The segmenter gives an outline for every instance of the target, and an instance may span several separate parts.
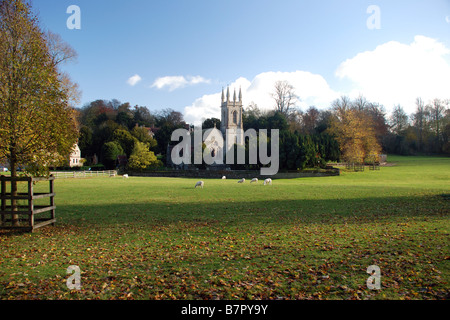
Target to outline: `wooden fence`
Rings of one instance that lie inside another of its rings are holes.
[[[11,192],[11,186],[6,186],[14,180],[11,177],[2,175],[0,178],[0,214],[1,218],[0,223],[0,229],[12,229],[31,232],[36,229],[56,222],[55,213],[56,206],[54,200],[55,193],[54,190],[54,177],[46,178],[37,178],[29,177],[13,178],[17,182],[27,182],[27,192],[17,193],[14,197]],[[35,193],[33,189],[34,184],[39,181],[49,181],[49,193]],[[43,198],[49,198],[49,205],[35,205],[34,201]],[[37,217],[37,215],[46,212],[50,212],[50,217]],[[21,205],[17,204],[17,200],[25,200],[26,205]]]
[[[106,170],[104,171],[80,171],[66,172],[62,171],[58,172],[51,172],[51,176],[52,175],[56,178],[79,178],[100,177],[106,177],[117,176],[117,171],[115,170]]]

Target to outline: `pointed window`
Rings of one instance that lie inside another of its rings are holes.
[[[233,123],[236,124],[237,124],[237,112],[235,111],[234,110],[232,114],[233,116]]]

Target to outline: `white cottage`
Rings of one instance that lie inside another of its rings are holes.
[[[69,160],[69,166],[72,167],[80,167],[82,166],[81,157],[81,152],[79,146],[76,144],[75,144],[70,155]]]

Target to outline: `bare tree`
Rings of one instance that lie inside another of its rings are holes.
[[[54,33],[50,31],[48,31],[42,35],[45,40],[48,52],[51,60],[54,66],[57,66],[65,63],[72,62],[76,62],[78,55],[75,49],[65,42],[59,34]],[[73,82],[68,74],[64,72],[59,72],[59,79],[68,96],[69,104],[74,105],[79,104],[81,100],[81,92],[79,88],[78,84]]]
[[[78,55],[76,51],[66,42],[62,38],[59,34],[56,34],[48,30],[44,35],[48,49],[49,53],[54,64],[57,65],[61,64],[65,62],[73,61],[73,62],[77,60]]]
[[[440,150],[442,145],[442,131],[441,129],[443,125],[442,123],[443,121],[445,110],[445,101],[443,101],[439,99],[434,99],[432,103],[432,105],[427,106],[428,111],[429,111],[431,123],[431,128],[435,131],[436,139],[436,146],[440,152]]]
[[[425,105],[423,101],[419,96],[417,99],[416,97],[416,111],[412,116],[412,120],[413,124],[417,131],[418,143],[418,151],[423,151],[423,144],[425,133],[427,126],[427,120],[429,116],[428,112]]]
[[[362,111],[363,110],[367,107],[368,107],[369,103],[365,97],[361,95],[359,95],[353,102],[353,106],[358,110]]]
[[[347,111],[352,107],[352,103],[349,97],[347,96],[342,96],[339,98],[332,102],[332,109],[336,116],[340,117],[340,114],[344,114]]]
[[[289,114],[295,106],[299,99],[295,92],[294,87],[287,81],[277,81],[275,84],[275,91],[272,95],[276,103],[276,110],[288,116]]]
[[[390,127],[392,131],[398,135],[400,135],[403,130],[407,128],[408,122],[408,116],[404,110],[400,105],[396,105],[398,106],[395,106],[390,119],[391,125]]]

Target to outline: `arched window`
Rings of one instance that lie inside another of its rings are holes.
[[[235,111],[234,110],[232,114],[233,116],[233,123],[236,124],[237,124],[237,112]]]

